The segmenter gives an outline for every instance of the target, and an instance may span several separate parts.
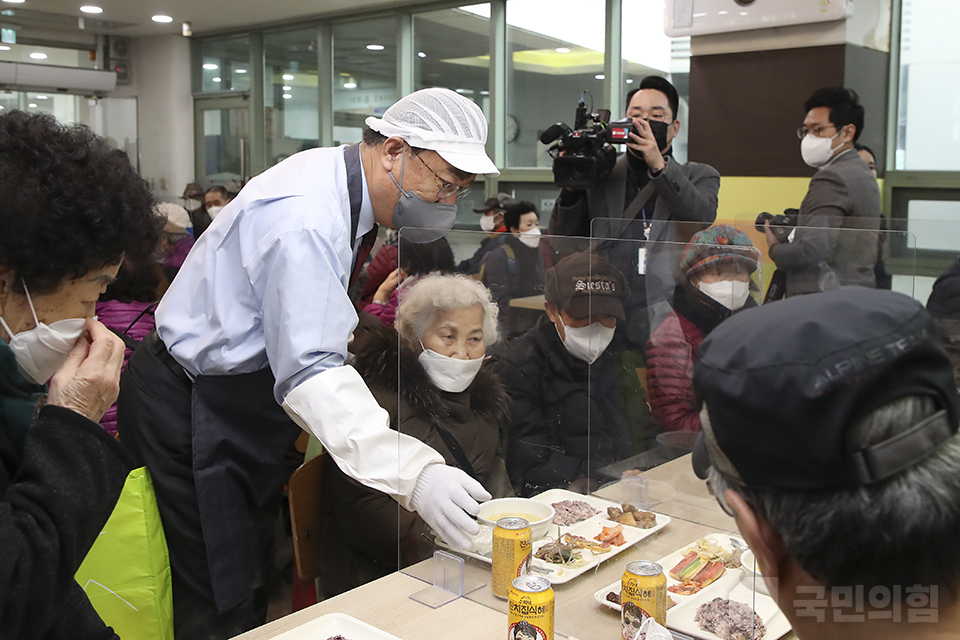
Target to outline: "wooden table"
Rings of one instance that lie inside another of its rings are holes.
[[[672,520],[668,526],[600,565],[593,571],[564,584],[556,585],[556,613],[555,626],[558,638],[593,640],[616,640],[619,636],[620,619],[616,611],[599,605],[594,599],[594,593],[619,579],[627,563],[636,560],[656,560],[690,544],[707,533],[723,531],[738,535],[733,519],[723,513],[703,482],[694,476],[688,455],[643,473],[654,486],[653,495],[664,486],[672,488],[672,493],[652,510],[671,516]],[[267,640],[324,614],[338,612],[350,615],[406,640],[418,639],[427,635],[472,640],[504,638],[506,633],[506,602],[494,597],[488,586],[434,610],[410,599],[409,595],[428,586],[432,579],[432,560],[428,560],[358,588],[239,636],[244,640]],[[489,584],[490,574],[489,564],[466,558],[467,582]],[[614,484],[596,493],[619,502],[621,488]],[[796,640],[792,632],[784,636],[785,640]]]
[[[510,299],[508,305],[514,308],[544,311],[545,307],[545,295],[541,294],[537,295]]]

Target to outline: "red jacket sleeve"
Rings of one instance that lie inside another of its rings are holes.
[[[693,385],[693,369],[699,347],[704,335],[694,324],[672,311],[653,332],[646,345],[647,369],[647,400],[653,415],[664,431],[698,431],[702,428],[695,400]]]

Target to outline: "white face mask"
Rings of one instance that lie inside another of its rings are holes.
[[[429,349],[423,348],[423,351],[419,354],[418,359],[433,384],[442,390],[454,393],[462,392],[469,387],[478,373],[484,361],[484,357],[468,360],[464,360],[445,356]]]
[[[531,248],[535,248],[539,246],[541,235],[540,229],[535,227],[535,228],[520,233],[519,239],[522,243]]]
[[[606,349],[614,337],[615,329],[606,327],[598,321],[582,328],[570,327],[563,324],[562,317],[559,323],[564,326],[564,336],[562,340],[565,347],[572,356],[589,364],[593,364]]]
[[[32,301],[24,283],[24,290],[36,323],[34,328],[14,335],[5,321],[0,316],[0,323],[10,337],[9,345],[24,376],[27,380],[36,384],[45,384],[63,364],[77,341],[85,330],[85,318],[59,320],[48,326],[38,320]]]
[[[698,285],[700,291],[720,304],[731,310],[736,310],[743,307],[749,295],[749,283],[734,280],[730,281],[726,280],[712,283],[700,282]]]
[[[216,218],[216,216],[225,208],[222,206],[212,206],[207,209],[207,212],[211,219],[212,220]]]
[[[834,138],[841,132],[839,130],[836,134],[829,138],[817,137],[808,132],[801,141],[801,154],[804,161],[807,165],[816,168],[821,167],[833,157],[834,150],[831,145]]]
[[[480,219],[479,223],[480,229],[488,233],[494,230],[496,225],[495,223],[496,215],[483,215]]]

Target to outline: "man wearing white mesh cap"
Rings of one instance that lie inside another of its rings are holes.
[[[451,544],[463,546],[478,527],[469,516],[489,494],[461,470],[444,465],[442,456],[418,440],[390,431],[388,418],[354,369],[345,363],[347,341],[359,319],[346,291],[362,264],[379,222],[425,242],[443,235],[453,225],[457,197],[466,192],[477,173],[498,174],[484,150],[487,128],[481,109],[464,97],[445,89],[425,89],[401,99],[378,118],[368,118],[363,142],[349,147],[302,151],[253,179],[217,217],[194,248],[157,310],[157,332],[131,360],[125,375],[118,416],[122,441],[152,472],[171,557],[174,592],[174,620],[177,638],[226,638],[263,623],[265,616],[264,580],[282,486],[286,479],[282,459],[300,431],[297,426],[317,436],[335,463],[350,477],[393,496],[405,508],[415,510]]]

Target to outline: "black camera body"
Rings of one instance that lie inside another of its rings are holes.
[[[551,125],[541,134],[540,142],[548,145],[556,142],[548,151],[553,159],[553,171],[556,186],[564,188],[590,188],[609,175],[616,161],[617,153],[612,145],[626,143],[629,139],[629,131],[636,132],[632,120],[628,119],[613,122],[609,122],[610,110],[601,110],[589,114],[582,99],[577,106],[574,129],[561,122]]]
[[[785,243],[789,242],[789,236],[796,226],[799,212],[796,208],[789,208],[784,210],[783,214],[771,214],[767,212],[763,212],[759,214],[755,222],[755,228],[762,233],[764,232],[764,223],[769,220],[771,231],[780,243]]]

